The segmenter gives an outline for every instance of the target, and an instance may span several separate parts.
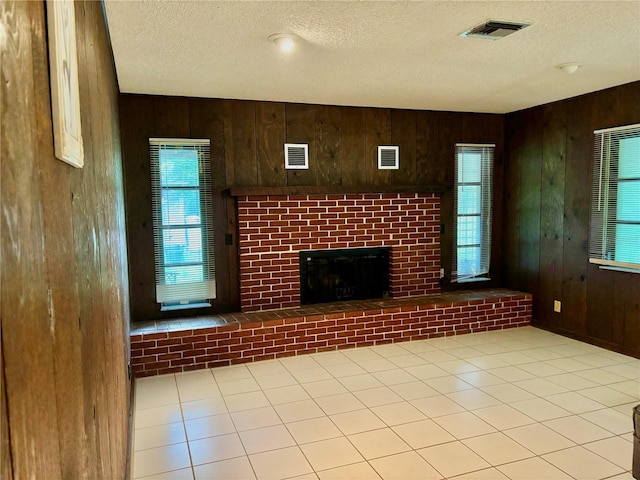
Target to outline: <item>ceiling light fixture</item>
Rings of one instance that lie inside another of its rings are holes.
[[[557,68],[568,74],[572,74],[576,72],[580,66],[578,63],[575,63],[571,62],[573,63],[568,63],[560,65],[557,66]]]
[[[286,52],[291,51],[295,45],[296,36],[294,34],[284,33],[277,34],[269,35],[268,39],[274,43],[281,51]]]

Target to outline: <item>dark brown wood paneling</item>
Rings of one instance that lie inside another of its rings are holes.
[[[255,186],[257,182],[256,137],[255,121],[256,115],[255,102],[226,100],[223,103],[224,123],[226,179],[229,186]]]
[[[379,170],[377,162],[378,146],[391,144],[391,112],[387,109],[381,109],[367,108],[365,111],[365,137],[366,161],[365,168],[367,184],[374,185],[385,185],[389,184],[391,179],[390,170]]]
[[[556,103],[545,106],[543,110],[544,116],[542,139],[543,150],[541,172],[540,229],[540,284],[538,298],[539,309],[537,313],[537,320],[545,324],[562,325],[562,313],[556,313],[553,308],[554,300],[562,301],[563,245],[563,229],[565,173],[567,117],[567,108],[566,103]]]
[[[293,186],[306,185],[317,185],[319,168],[316,156],[316,147],[315,143],[316,135],[316,116],[317,106],[302,104],[286,104],[285,110],[286,120],[286,139],[287,143],[293,143],[308,144],[309,168],[306,170],[287,170],[287,185]]]
[[[434,112],[419,111],[416,115],[416,175],[415,184],[422,185],[436,184],[438,157],[438,114]]]
[[[416,112],[411,110],[391,110],[391,144],[399,146],[399,170],[391,170],[391,183],[395,185],[406,185],[415,183],[416,173]]]
[[[504,219],[505,227],[503,231],[503,243],[504,247],[502,269],[504,282],[513,289],[523,290],[522,271],[520,266],[520,177],[521,151],[524,139],[522,120],[522,112],[507,115],[505,122],[505,150],[504,183]]]
[[[256,102],[256,129],[258,173],[258,185],[267,186],[286,186],[287,177],[284,165],[284,145],[286,137],[285,112],[285,103]]]
[[[2,18],[16,20],[9,44],[17,55],[3,56],[1,103],[2,204],[4,212],[2,246],[2,321],[3,427],[8,435],[9,449],[3,445],[2,463],[9,462],[14,478],[115,478],[124,475],[127,451],[129,387],[127,376],[128,344],[128,304],[124,228],[124,211],[116,80],[101,5],[93,2],[75,2],[81,112],[85,167],[78,170],[55,158],[53,151],[44,2],[3,2],[0,6]]]
[[[342,186],[358,186],[366,184],[366,166],[367,162],[365,138],[365,110],[361,108],[342,107],[341,110],[340,128],[341,138],[340,142],[341,148],[341,158]]]
[[[190,138],[189,110],[189,99],[182,97],[161,97],[153,96],[154,114],[154,136],[162,138]]]
[[[341,152],[341,140],[340,123],[341,108],[333,106],[318,106],[316,112],[315,125],[315,148],[316,152],[315,159],[317,163],[317,180],[319,185],[340,185],[342,180],[341,167],[342,163]]]

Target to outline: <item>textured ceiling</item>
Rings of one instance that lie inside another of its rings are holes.
[[[104,0],[121,92],[152,94],[421,109],[505,113],[633,81],[640,80],[640,1],[374,1],[250,1],[135,1]],[[528,28],[497,41],[458,37],[460,33],[488,19],[532,23]],[[290,32],[301,37],[294,51],[284,55],[267,38],[270,34]],[[566,62],[578,62],[582,67],[570,76],[555,67]]]

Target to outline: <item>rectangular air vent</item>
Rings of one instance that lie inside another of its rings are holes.
[[[308,144],[291,144],[287,143],[284,145],[285,157],[285,169],[309,169],[308,160]]]
[[[529,23],[525,23],[502,21],[492,20],[488,20],[460,34],[461,37],[466,37],[485,38],[495,40],[502,38],[525,28],[531,24]]]
[[[399,169],[399,146],[378,146],[378,169]]]

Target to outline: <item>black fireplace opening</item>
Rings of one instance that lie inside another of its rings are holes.
[[[301,251],[299,254],[300,260],[301,305],[351,300],[383,298],[389,296],[389,247],[377,247],[375,248],[364,248],[321,250]]]

